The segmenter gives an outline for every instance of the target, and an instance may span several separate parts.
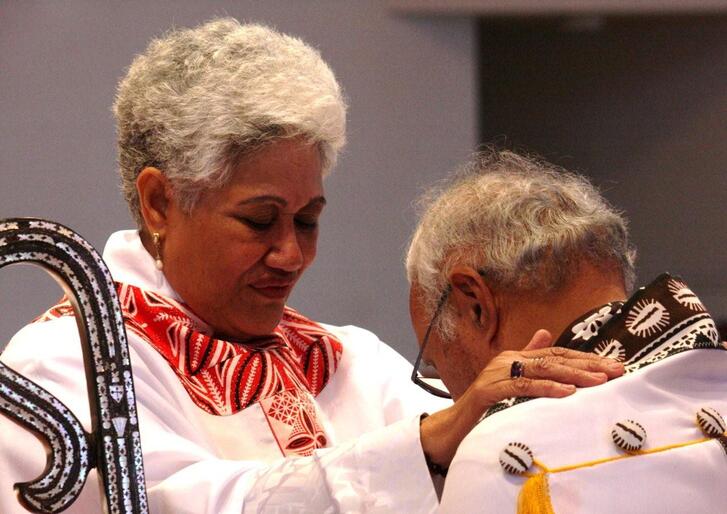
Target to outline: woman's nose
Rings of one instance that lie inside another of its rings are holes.
[[[269,252],[266,264],[271,267],[289,272],[294,272],[300,270],[304,263],[304,256],[294,225],[281,230],[279,235],[274,242],[270,252]]]

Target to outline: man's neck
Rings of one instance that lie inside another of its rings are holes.
[[[500,297],[501,304],[499,326],[496,344],[499,350],[521,350],[537,330],[543,328],[549,331],[555,341],[566,328],[578,317],[591,310],[613,301],[623,300],[627,297],[619,272],[604,270],[583,262],[566,284],[557,291],[543,294],[536,291],[525,294],[505,294]]]

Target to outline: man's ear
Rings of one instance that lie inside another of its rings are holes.
[[[160,170],[154,167],[146,167],[139,174],[136,180],[136,186],[139,197],[141,214],[144,220],[146,228],[150,234],[156,232],[163,234],[167,224],[167,212],[171,195],[168,180]]]
[[[456,266],[449,272],[449,280],[451,287],[451,300],[457,311],[458,317],[465,323],[469,323],[473,329],[483,341],[488,342],[494,338],[498,328],[498,315],[494,295],[484,279],[476,270],[469,266]]]

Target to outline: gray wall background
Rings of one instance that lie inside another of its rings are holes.
[[[507,144],[535,151],[564,166],[588,174],[613,204],[624,210],[629,219],[632,237],[638,248],[637,270],[641,285],[666,270],[683,277],[705,303],[717,320],[727,321],[727,13],[721,15],[564,18],[492,19],[481,22],[478,33],[480,52],[480,135],[483,140],[507,139]]]
[[[403,247],[415,220],[411,203],[421,189],[467,156],[476,143],[474,21],[462,18],[426,19],[396,15],[377,1],[160,1],[100,2],[96,0],[48,1],[0,1],[0,217],[35,216],[51,218],[75,229],[101,250],[110,232],[133,226],[118,190],[115,172],[114,125],[110,109],[117,82],[135,54],[143,50],[149,39],[173,25],[190,26],[220,14],[270,24],[285,32],[298,35],[318,48],[337,74],[349,99],[349,142],[335,172],[325,181],[329,204],[323,217],[318,258],[296,289],[291,304],[313,318],[337,324],[355,324],[369,328],[412,359],[416,346],[408,322],[407,289],[402,264]],[[41,269],[16,265],[0,270],[0,347],[11,335],[57,299],[62,292]]]
[[[727,32],[723,21],[702,20],[687,27],[676,18],[654,29],[622,30],[596,17],[562,25],[555,30],[500,19],[501,27],[479,26],[474,17],[405,15],[376,0],[114,2],[83,1],[0,1],[0,216],[42,216],[70,225],[101,249],[109,233],[132,225],[116,187],[113,119],[110,110],[116,83],[135,54],[143,50],[148,40],[172,25],[190,26],[220,14],[271,24],[318,47],[336,73],[349,98],[349,143],[335,172],[325,181],[329,203],[323,220],[318,259],[300,283],[290,303],[315,319],[338,324],[357,324],[373,330],[411,360],[416,346],[409,326],[403,252],[414,221],[413,199],[426,187],[464,159],[478,143],[506,135],[510,143],[540,152],[550,159],[589,174],[611,200],[631,218],[634,238],[640,249],[639,279],[643,281],[666,269],[682,274],[716,314],[727,315],[727,239],[725,235],[727,207]],[[14,266],[0,270],[0,348],[6,339],[60,296],[60,289],[38,268]]]

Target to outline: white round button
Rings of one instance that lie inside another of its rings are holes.
[[[611,435],[614,442],[618,447],[628,452],[634,452],[640,450],[643,446],[646,440],[647,435],[645,429],[638,423],[632,420],[626,420],[615,424],[612,429]]]
[[[498,460],[505,471],[512,474],[520,474],[524,473],[532,466],[533,460],[533,454],[529,447],[519,442],[509,443],[501,452]]]

